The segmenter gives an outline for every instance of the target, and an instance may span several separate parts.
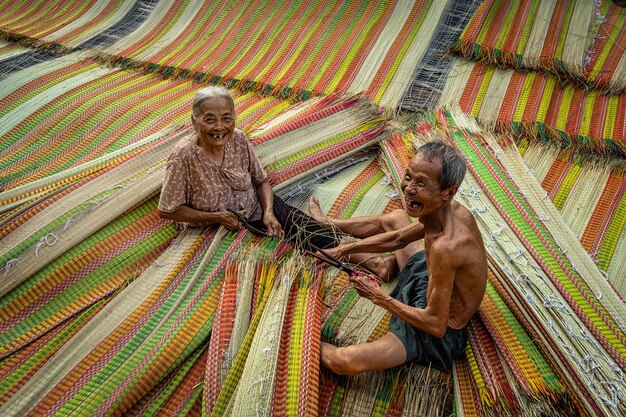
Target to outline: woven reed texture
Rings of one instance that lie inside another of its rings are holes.
[[[456,108],[479,119],[487,129],[524,137],[532,140],[553,142],[556,146],[575,148],[606,156],[626,154],[626,133],[624,125],[626,114],[626,93],[609,96],[598,90],[581,88],[571,84],[561,84],[557,76],[533,72],[525,72],[513,70],[503,70],[481,63],[475,63],[458,59],[453,65],[440,101],[440,105]]]
[[[447,12],[450,2],[426,0],[346,3],[264,2],[257,1],[209,3],[200,1],[174,0],[156,3],[152,0],[115,2],[103,6],[100,2],[85,3],[71,13],[59,14],[59,10],[68,9],[69,1],[57,0],[40,7],[11,8],[9,1],[0,6],[0,15],[6,16],[6,22],[0,28],[0,32],[5,38],[61,54],[77,50],[87,50],[100,61],[143,70],[169,77],[225,83],[231,86],[289,96],[305,97],[336,92],[365,92],[374,101],[391,109],[396,108],[410,81],[416,64],[427,50],[439,21]],[[37,60],[45,60],[50,57],[42,56]]]
[[[592,160],[573,153],[547,149],[539,144],[530,144],[523,153],[524,160],[549,197],[596,264],[607,273],[607,278],[623,296],[626,284],[623,273],[624,261],[619,248],[623,247],[624,225],[626,221],[624,209],[624,173],[620,166],[612,166],[609,160]]]
[[[13,188],[62,172],[106,154],[115,152],[175,125],[190,125],[191,99],[199,87],[187,81],[169,81],[129,71],[108,69],[73,57],[64,57],[16,72],[7,77],[0,88],[0,105],[4,110],[0,116],[0,164],[13,168],[0,174],[0,190]],[[240,126],[251,129],[268,121],[289,104],[283,100],[249,94],[235,94]]]
[[[568,2],[548,0],[537,1],[525,0],[514,2],[493,0],[482,3],[470,20],[454,47],[463,56],[469,59],[483,61],[498,65],[503,65],[530,70],[545,70],[558,74],[562,74],[577,80],[583,79],[585,67],[596,37],[602,37],[599,33],[599,24],[602,20],[595,2],[583,1]]]
[[[0,36],[12,40],[34,47],[65,51],[83,47],[105,46],[134,30],[153,10],[156,2],[152,0],[124,0],[108,2],[90,1],[82,2],[77,6],[75,2],[64,0],[24,2],[19,3],[7,1],[0,2],[0,14],[4,17],[0,26]]]

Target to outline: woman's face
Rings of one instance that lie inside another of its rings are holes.
[[[213,97],[203,101],[199,107],[197,114],[192,116],[192,122],[201,142],[207,145],[222,147],[231,139],[235,126],[235,113],[229,100],[222,97]]]

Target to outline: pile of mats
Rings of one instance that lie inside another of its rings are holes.
[[[0,0],[0,412],[7,416],[71,415],[180,416],[540,416],[617,416],[626,414],[626,303],[626,168],[626,10],[611,1],[402,0],[349,2],[149,0]],[[276,194],[306,211],[309,197],[316,197],[329,217],[347,218],[384,213],[404,207],[398,184],[416,145],[433,138],[454,142],[468,159],[469,171],[456,198],[475,214],[489,255],[489,282],[481,308],[471,322],[468,348],[449,373],[411,364],[352,377],[338,376],[320,366],[320,339],[342,346],[376,339],[386,333],[390,314],[357,295],[342,272],[318,264],[281,241],[213,227],[178,230],[155,213],[167,157],[178,140],[191,133],[190,102],[196,90],[211,83],[229,87],[235,97],[238,126],[247,133],[270,178]]]

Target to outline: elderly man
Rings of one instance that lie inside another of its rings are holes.
[[[388,295],[372,280],[362,276],[350,277],[359,294],[392,313],[389,332],[374,342],[342,347],[321,343],[321,364],[339,374],[350,375],[368,371],[386,369],[412,361],[444,370],[451,368],[453,359],[464,352],[467,340],[466,325],[481,304],[486,289],[487,267],[486,254],[481,235],[473,216],[466,208],[452,199],[465,176],[466,166],[464,158],[456,148],[446,142],[432,141],[420,147],[410,162],[401,184],[406,201],[406,210],[399,210],[379,216],[349,220],[331,220],[323,216],[316,201],[312,199],[310,206],[311,215],[321,223],[332,223],[344,232],[361,237],[370,236],[355,242],[343,244],[327,251],[336,257],[347,257],[352,261],[363,261],[382,278],[391,278],[400,270],[397,287]],[[370,252],[380,253],[394,251],[390,256],[372,259]],[[413,223],[411,217],[418,219]]]

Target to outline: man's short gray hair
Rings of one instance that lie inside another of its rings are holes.
[[[449,143],[442,140],[435,140],[421,145],[416,151],[416,155],[422,155],[431,162],[436,158],[441,158],[442,166],[439,176],[439,180],[440,190],[445,190],[453,186],[460,187],[466,173],[467,167],[465,158],[458,148]]]
[[[233,111],[233,115],[235,115],[235,105],[234,100],[229,90],[221,86],[210,86],[201,89],[197,91],[192,103],[192,115],[197,116],[201,105],[205,101],[212,98],[226,98],[230,103],[232,107]]]

